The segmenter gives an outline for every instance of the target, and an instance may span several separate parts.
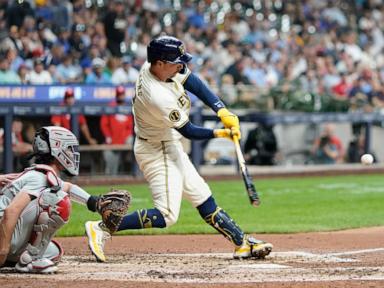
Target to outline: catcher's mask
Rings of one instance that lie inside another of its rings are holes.
[[[64,167],[66,172],[72,176],[76,176],[79,174],[79,170],[80,154],[78,149],[79,145],[78,141],[76,137],[72,132],[65,128],[56,126],[47,126],[43,127],[36,132],[35,137],[33,143],[33,147],[34,155],[39,156],[49,155],[53,157],[58,160],[60,164]]]

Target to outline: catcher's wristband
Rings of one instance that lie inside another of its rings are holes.
[[[97,211],[97,205],[99,198],[100,197],[96,196],[91,195],[88,200],[87,202],[87,206],[90,211],[95,212]]]
[[[86,205],[88,200],[90,196],[91,195],[82,188],[75,184],[72,184],[69,191],[69,194],[72,200],[82,205]]]

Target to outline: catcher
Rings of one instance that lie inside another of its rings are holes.
[[[57,230],[69,221],[71,210],[71,204],[70,199],[87,206],[89,210],[105,213],[105,209],[111,205],[115,208],[114,201],[120,197],[126,200],[124,209],[120,207],[121,214],[128,207],[130,195],[121,191],[112,193],[111,199],[108,195],[99,197],[90,195],[80,187],[69,182],[64,181],[59,177],[60,171],[75,177],[79,172],[79,162],[78,141],[73,133],[62,127],[49,126],[39,129],[34,137],[33,149],[36,163],[19,174],[9,174],[0,176],[0,185],[4,186],[0,193],[0,266],[15,267],[16,271],[27,273],[52,273],[57,271],[57,266],[63,254],[63,250],[59,243],[52,239]],[[117,221],[110,212],[105,215],[111,221]]]

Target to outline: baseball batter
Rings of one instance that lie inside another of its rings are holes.
[[[60,179],[59,174],[62,170],[72,176],[78,175],[79,169],[79,162],[78,141],[73,133],[66,129],[61,127],[50,126],[41,128],[35,135],[33,146],[36,163],[19,174],[1,175],[0,180],[1,186],[5,185],[0,192],[0,266],[15,266],[17,271],[27,273],[54,273],[57,269],[57,264],[63,254],[63,248],[52,238],[58,229],[68,222],[71,210],[70,196],[72,200],[87,206],[92,211],[96,211],[96,197],[90,195],[78,186]]]
[[[210,139],[216,137],[225,137],[230,139],[234,136],[241,137],[238,117],[226,109],[222,101],[194,74],[188,69],[186,64],[191,60],[192,56],[186,52],[183,43],[174,37],[162,36],[151,41],[147,48],[147,62],[142,66],[139,78],[136,83],[136,92],[133,101],[133,111],[135,122],[136,141],[134,147],[135,157],[146,179],[149,183],[155,208],[139,210],[125,216],[117,230],[149,228],[154,227],[160,228],[172,226],[178,220],[182,197],[186,198],[198,211],[202,218],[233,243],[235,247],[234,258],[263,258],[272,251],[272,244],[257,240],[245,234],[229,215],[217,205],[207,184],[197,171],[184,151],[180,140],[183,136],[190,139]],[[208,129],[194,125],[189,120],[189,114],[191,103],[186,91],[190,91],[216,112],[224,125],[224,129]],[[99,261],[105,260],[103,249],[106,232],[100,222],[90,221],[85,224],[91,250]]]

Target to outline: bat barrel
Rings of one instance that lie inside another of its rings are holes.
[[[237,137],[233,137],[233,140],[235,145],[236,153],[240,169],[242,176],[247,192],[250,201],[252,206],[256,207],[260,205],[260,200],[258,194],[250,176],[248,172],[240,145],[239,140]]]

